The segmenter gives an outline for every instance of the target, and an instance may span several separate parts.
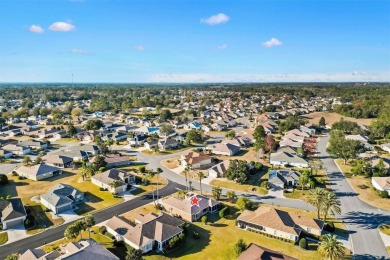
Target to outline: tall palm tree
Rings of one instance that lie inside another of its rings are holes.
[[[157,200],[159,200],[159,195],[158,193],[159,189],[159,185],[158,187],[159,183],[159,176],[163,171],[159,166],[156,170],[157,177],[158,177],[156,182],[157,186],[156,192],[157,196]]]
[[[222,195],[222,188],[214,186],[212,189],[212,193],[213,197],[217,200],[219,200],[221,195]]]
[[[323,197],[324,193],[324,189],[320,188],[316,188],[311,190],[310,190],[307,197],[305,199],[306,202],[314,206],[317,210],[317,218],[320,218],[320,213],[322,205]]]
[[[345,254],[345,252],[341,242],[338,241],[336,236],[334,235],[329,234],[325,234],[318,248],[319,253],[328,259],[333,260],[343,259]]]
[[[23,159],[23,161],[22,161],[24,165],[29,165],[32,161],[30,157],[28,156],[24,156]]]
[[[89,239],[90,237],[90,228],[94,226],[95,224],[95,220],[93,216],[92,215],[88,215],[82,220],[84,224],[84,227],[88,229],[89,235]]]
[[[191,170],[192,166],[188,164],[185,166],[184,173],[185,173],[186,185],[186,193],[188,193],[188,172]]]
[[[322,211],[324,215],[324,221],[326,221],[326,218],[330,211],[333,215],[336,214],[340,214],[341,212],[341,207],[340,209],[341,204],[340,200],[339,200],[335,194],[335,193],[328,191],[326,191],[323,196],[322,205]]]
[[[185,194],[186,193],[182,190],[180,188],[177,192],[177,194],[179,198],[183,198]]]
[[[197,175],[199,179],[200,185],[200,193],[202,196],[202,179],[206,177],[204,173],[200,172],[198,172]]]

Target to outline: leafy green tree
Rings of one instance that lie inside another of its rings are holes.
[[[22,162],[24,165],[28,165],[31,164],[32,161],[30,157],[28,156],[24,156]]]
[[[172,125],[168,124],[162,124],[159,129],[160,129],[160,134],[166,137],[175,132],[175,131]]]
[[[335,122],[332,126],[332,130],[338,130],[344,133],[345,134],[358,134],[362,133],[362,130],[360,126],[355,122],[349,121],[342,118],[341,119],[341,120],[337,122]]]
[[[71,123],[70,123],[67,128],[67,134],[69,137],[73,137],[77,134],[77,130],[73,124]]]
[[[323,220],[326,221],[326,218],[329,213],[336,214],[340,214],[341,212],[341,203],[340,201],[335,194],[335,193],[329,191],[325,191],[323,197],[322,196],[321,206],[324,217]]]
[[[306,196],[305,201],[315,207],[317,211],[317,217],[319,220],[320,216],[320,211],[321,213],[323,203],[322,203],[325,190],[321,188],[317,188],[310,190],[307,197]]]
[[[382,111],[381,111],[377,119],[372,122],[370,129],[371,131],[374,135],[375,136],[379,138],[385,138],[387,133],[388,136],[390,132],[390,114],[389,109],[387,109]],[[389,137],[386,138],[390,138],[390,135]]]
[[[226,172],[227,179],[236,181],[238,183],[245,183],[247,180],[249,175],[249,171],[250,171],[246,161],[238,160],[232,160]]]
[[[202,216],[201,220],[204,225],[206,225],[208,220],[207,216],[205,215],[203,216]]]
[[[127,252],[126,258],[124,259],[129,260],[141,260],[143,259],[142,254],[142,250],[138,250],[131,247],[130,247],[128,251]]]
[[[240,210],[252,209],[253,207],[253,202],[249,199],[245,197],[239,197],[236,202],[236,203]]]
[[[214,199],[219,200],[221,195],[222,195],[222,188],[218,187],[219,186],[214,186],[212,189],[212,194]]]
[[[41,156],[37,156],[34,162],[35,165],[41,164],[43,161]]]
[[[104,124],[101,120],[97,119],[93,119],[89,120],[85,123],[84,128],[86,130],[98,130],[104,126]]]
[[[3,163],[5,161],[5,157],[1,155],[0,156],[0,163]]]
[[[353,140],[346,140],[344,134],[340,131],[331,131],[330,136],[329,146],[327,148],[327,152],[333,156],[344,159],[344,165],[350,159],[356,157],[360,150],[360,145],[359,141]]]
[[[310,179],[309,173],[306,171],[302,172],[299,178],[299,183],[302,189],[302,194],[303,196],[304,188],[308,183]]]
[[[173,117],[171,111],[168,109],[163,109],[162,111],[161,109],[160,115],[160,119],[164,121],[171,120]]]
[[[104,157],[100,155],[96,155],[94,159],[93,166],[96,172],[98,170],[102,167],[105,167],[107,164],[107,162],[106,162]]]
[[[195,129],[191,129],[191,130],[187,132],[186,139],[187,141],[188,139],[189,143],[194,142],[201,142],[202,140],[202,135],[200,131]]]
[[[0,174],[0,185],[5,185],[9,183],[9,181],[7,175],[3,174]]]
[[[226,138],[231,139],[235,138],[236,134],[234,130],[231,130],[227,132],[225,136]]]
[[[385,165],[384,163],[384,159],[382,158],[380,158],[378,163],[375,168],[376,173],[375,175],[382,177],[386,177],[384,176],[388,175],[388,170]]]
[[[299,241],[299,247],[301,247],[303,249],[307,249],[308,248],[308,244],[306,238],[301,238]]]
[[[327,258],[327,259],[334,260],[344,259],[345,255],[344,247],[343,247],[342,243],[338,241],[336,235],[326,234],[324,235],[323,235],[317,250],[319,251],[321,255]]]
[[[255,128],[253,135],[254,141],[255,139],[254,146],[256,151],[264,147],[265,138],[267,137],[267,134],[266,134],[263,126],[259,125]]]
[[[71,111],[72,118],[73,117],[77,117],[81,116],[84,112],[83,109],[79,108],[73,108]]]
[[[14,254],[9,255],[4,259],[7,260],[18,260],[19,258],[19,254],[18,253],[14,253]]]
[[[80,231],[79,227],[77,225],[73,224],[69,225],[65,230],[64,233],[64,237],[70,240],[74,240],[79,235]]]
[[[297,117],[298,116],[288,116],[285,121],[280,121],[278,126],[279,132],[280,133],[282,134],[283,133],[299,127],[305,123]]]

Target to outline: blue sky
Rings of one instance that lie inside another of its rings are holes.
[[[252,82],[333,81],[390,81],[390,1],[281,1],[275,0],[265,1],[225,0],[129,1],[78,0],[62,1],[30,1],[0,0],[0,82],[71,82],[73,73],[75,82]]]

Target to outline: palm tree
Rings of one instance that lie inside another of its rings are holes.
[[[237,196],[236,195],[234,191],[227,191],[226,195],[230,202],[233,202]]]
[[[200,193],[202,196],[202,179],[206,177],[204,173],[202,172],[198,172],[197,175],[199,179],[200,185]]]
[[[316,188],[311,190],[310,190],[307,197],[305,199],[306,202],[316,207],[317,211],[317,218],[320,218],[320,212],[321,210],[323,197],[324,193],[324,189],[320,188]]]
[[[64,232],[64,237],[70,240],[76,239],[75,238],[78,236],[79,232],[79,228],[74,224],[72,224],[68,226]]]
[[[95,221],[93,216],[91,215],[87,215],[83,220],[83,222],[86,229],[87,227],[89,234],[89,239],[90,237],[90,228],[95,225]]]
[[[219,200],[222,193],[222,188],[219,187],[215,187],[215,185],[212,189],[212,193],[213,197],[217,200]]]
[[[180,188],[177,192],[177,194],[179,198],[183,198],[185,194],[186,193],[182,190]]]
[[[184,173],[185,173],[186,185],[186,193],[188,193],[188,172],[191,170],[192,166],[188,164],[185,166]]]
[[[324,215],[324,223],[326,220],[326,218],[330,211],[333,215],[336,214],[340,214],[341,212],[341,207],[340,209],[341,204],[340,200],[336,197],[335,193],[328,191],[327,190],[323,196],[322,205],[322,211]]]
[[[329,234],[325,234],[322,239],[318,248],[318,250],[320,254],[327,258],[331,260],[343,259],[345,254],[344,249],[341,242],[338,241],[336,236],[334,235]]]
[[[115,179],[110,183],[109,182],[109,186],[114,189],[114,192],[116,188],[120,186],[120,181],[119,181]]]
[[[160,177],[159,176],[163,171],[159,166],[156,170],[157,177]],[[158,183],[159,179],[160,178],[157,178],[156,184],[157,182],[157,188],[156,192],[157,196],[157,200],[159,200],[159,194],[158,196],[159,186],[158,188],[159,182]]]

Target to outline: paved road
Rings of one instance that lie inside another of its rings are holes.
[[[16,252],[22,253],[28,249],[36,248],[44,245],[45,241],[49,243],[63,238],[64,231],[69,224],[73,223],[73,222],[53,228],[50,228],[43,232],[33,236],[25,238],[16,242],[5,245],[0,247],[0,259],[5,259],[6,256]],[[145,195],[146,196],[141,196],[134,199],[114,206],[101,211],[97,212],[93,215],[97,224],[98,223],[110,219],[112,216],[122,214],[126,212],[142,206],[152,202],[151,196]],[[176,192],[176,188],[184,188],[184,187],[173,182],[169,182],[164,188],[160,189],[159,195],[167,196]]]
[[[379,225],[386,223],[390,223],[390,211],[381,210],[362,202],[347,181],[333,160],[326,151],[326,146],[329,140],[329,136],[325,137],[321,137],[318,143],[318,149],[320,158],[323,164],[326,169],[331,187],[341,200],[341,204],[342,214],[338,218],[343,220],[350,231],[350,236],[352,240],[354,259],[387,259],[388,255],[377,229]]]

